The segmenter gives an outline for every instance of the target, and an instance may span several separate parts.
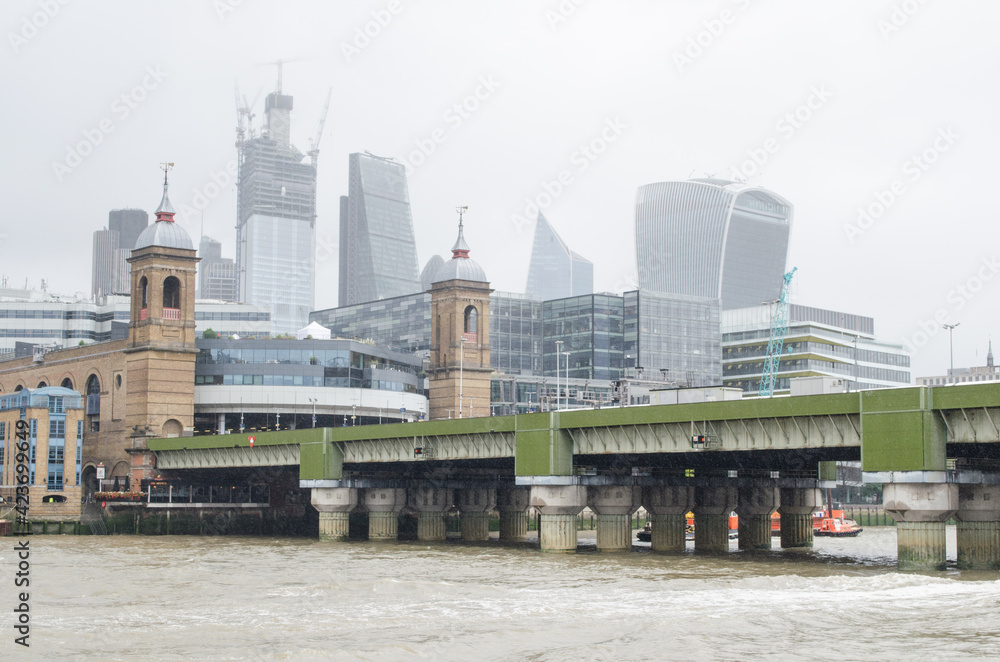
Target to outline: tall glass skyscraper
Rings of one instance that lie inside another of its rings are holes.
[[[570,250],[541,213],[538,213],[526,288],[526,295],[545,301],[589,294],[593,293],[593,263]]]
[[[275,92],[266,96],[266,128],[262,135],[239,143],[239,169],[236,271],[240,302],[270,306],[274,333],[290,333],[307,326],[309,313],[314,307],[315,268],[316,168],[314,163],[304,162],[305,156],[290,143],[290,114],[293,104],[291,96]]]
[[[694,179],[689,181],[647,184],[638,189],[636,203],[636,243],[639,286],[642,290],[719,299],[723,310],[759,305],[764,301],[778,299],[783,281],[793,209],[790,202],[762,188],[719,179]]]
[[[349,155],[349,195],[341,203],[340,234],[339,305],[346,306],[410,294],[422,291],[404,166],[394,161],[367,153],[354,153]]]

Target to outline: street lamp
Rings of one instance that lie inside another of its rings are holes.
[[[356,426],[357,425],[356,420],[356,409],[357,405],[356,404],[352,404],[352,426]]]
[[[463,381],[464,367],[464,345],[466,341],[466,337],[462,334],[460,346],[460,380],[459,403],[459,418],[462,418]]]
[[[962,323],[958,322],[954,324],[942,324],[943,328],[949,330],[950,358],[950,364],[949,377],[951,377],[953,373],[954,368],[953,353],[953,330]]]
[[[562,346],[565,342],[561,340],[556,340],[555,343],[557,347],[556,352],[557,391],[556,400],[556,410],[559,410],[560,406],[561,394],[560,369],[560,357]]]
[[[565,370],[566,378],[566,391],[567,389],[566,398],[566,404],[568,409],[569,401],[569,386],[568,382],[569,378],[569,358],[570,354],[569,350],[561,353],[566,357],[566,372]]]
[[[316,426],[316,408],[317,398],[307,398],[312,405],[312,427],[315,428]]]

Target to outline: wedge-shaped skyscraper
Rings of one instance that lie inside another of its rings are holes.
[[[339,305],[344,306],[400,296],[422,291],[404,166],[394,161],[367,153],[354,153],[349,155],[349,195],[341,198],[339,286]]]
[[[778,298],[783,281],[793,210],[791,203],[776,194],[759,187],[719,179],[695,179],[688,181],[649,184],[638,188],[636,204],[636,243],[639,289],[658,292],[719,299],[723,310],[753,306]]]
[[[570,250],[542,214],[538,214],[526,288],[526,295],[545,301],[589,294],[593,294],[593,266],[592,262]]]

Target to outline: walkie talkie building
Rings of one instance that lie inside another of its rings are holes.
[[[753,306],[778,298],[783,281],[793,210],[791,203],[776,194],[759,187],[719,179],[694,179],[689,181],[647,184],[638,189],[636,204],[636,245],[639,286],[642,290],[719,299],[722,310]]]

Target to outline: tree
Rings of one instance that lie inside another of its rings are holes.
[[[210,328],[208,328],[203,332],[202,337],[205,339],[215,339],[220,336],[215,331]]]

